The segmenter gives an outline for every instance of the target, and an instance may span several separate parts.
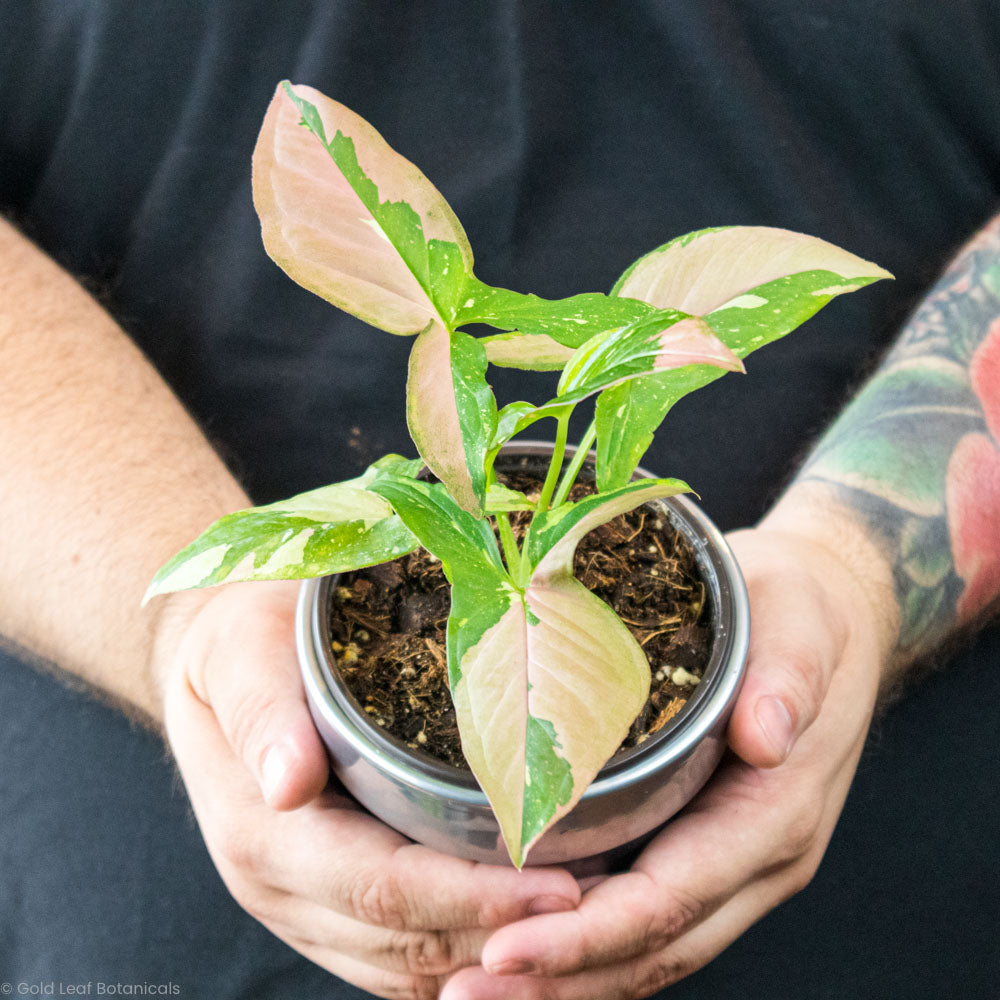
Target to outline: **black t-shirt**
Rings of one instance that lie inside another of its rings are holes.
[[[351,476],[366,459],[390,449],[412,454],[403,419],[403,384],[409,341],[371,329],[295,286],[265,257],[250,197],[250,156],[264,110],[279,78],[312,84],[364,115],[441,189],[467,227],[481,277],[549,297],[608,288],[631,260],[681,232],[718,224],[772,224],[819,235],[893,270],[898,279],[834,303],[802,331],[750,359],[748,378],[728,377],[682,402],[663,426],[646,464],[689,481],[724,528],[758,517],[811,437],[821,428],[953,249],[990,216],[1000,184],[1000,10],[995,3],[927,0],[777,0],[604,4],[485,4],[478,6],[419,3],[72,3],[8,4],[0,52],[0,206],[70,270],[90,281],[198,417],[258,500]],[[547,398],[552,379],[492,370],[501,398]]]
[[[264,254],[250,195],[250,156],[267,103],[280,78],[311,84],[365,116],[444,193],[467,229],[483,280],[551,297],[607,288],[635,257],[680,233],[716,224],[762,224],[810,232],[889,268],[898,278],[834,302],[801,331],[750,358],[748,377],[728,376],[682,402],[668,418],[643,464],[691,483],[723,529],[749,523],[762,513],[812,439],[836,411],[952,252],[995,211],[1000,185],[1000,5],[993,0],[675,0],[619,3],[246,2],[11,1],[0,5],[0,209],[98,294],[173,386],[257,500],[266,501],[349,476],[386,450],[413,454],[402,417],[408,341],[367,327],[293,284]],[[845,997],[883,991],[893,982],[892,961],[911,963],[900,998],[921,995],[920,956],[895,940],[876,948],[873,938],[918,917],[864,912],[863,897],[899,903],[882,870],[862,868],[885,895],[851,895],[838,882],[806,894],[819,920],[828,905],[853,907],[861,943],[841,928],[858,961],[828,950],[827,929],[773,915],[755,933],[786,958],[778,980],[769,980],[744,944],[732,950],[747,969],[721,963],[671,994],[716,986],[736,997]],[[917,795],[921,780],[944,788],[949,774],[932,754],[921,758],[922,775],[907,779],[905,754],[892,740],[920,739],[923,729],[904,707],[889,737],[888,766],[848,802],[847,837],[834,843],[834,871],[855,871],[868,834],[884,849],[891,819],[857,796]],[[219,971],[271,953],[216,949],[198,959],[214,970],[213,996],[312,996],[305,967],[284,956],[290,979],[228,976]],[[980,921],[947,950],[927,940],[956,996],[977,997],[998,960],[948,963],[949,955],[985,945]],[[24,971],[27,954],[59,954],[41,922],[26,920],[0,955]],[[69,726],[85,710],[41,681],[19,679],[7,704],[61,704]],[[547,398],[552,378],[493,370],[499,400]],[[979,663],[995,634],[957,676],[997,686]],[[976,924],[943,881],[926,891]],[[813,985],[801,967],[806,950],[831,966]],[[106,715],[96,741],[135,740]],[[960,843],[975,853],[978,827]],[[977,822],[994,822],[996,803]]]

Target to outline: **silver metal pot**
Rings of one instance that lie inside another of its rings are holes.
[[[712,774],[724,750],[726,726],[742,682],[749,637],[749,605],[745,584],[732,552],[716,527],[695,504],[682,495],[653,503],[691,543],[705,584],[715,642],[704,675],[683,709],[663,729],[637,747],[615,756],[601,771],[574,808],[538,841],[529,854],[531,865],[573,862],[572,869],[580,875],[614,868],[688,802]],[[316,725],[328,749],[335,774],[351,794],[374,815],[409,838],[455,856],[501,864],[510,863],[486,797],[470,772],[429,759],[372,724],[339,677],[330,647],[329,608],[334,576],[304,581],[299,598],[296,629],[298,652],[310,708]],[[522,442],[505,454],[519,468],[545,470],[552,445]]]

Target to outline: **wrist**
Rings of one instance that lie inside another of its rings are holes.
[[[900,615],[891,560],[881,544],[870,533],[863,520],[821,482],[794,482],[758,525],[760,529],[794,536],[806,542],[826,559],[832,573],[837,566],[846,574],[846,587],[839,588],[842,593],[849,591],[858,596],[857,608],[852,612],[864,614],[867,619],[866,628],[870,630],[879,650],[880,684],[883,688],[891,683],[895,667],[895,653],[900,625]]]

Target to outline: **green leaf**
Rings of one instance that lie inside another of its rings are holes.
[[[522,370],[545,371],[562,370],[574,353],[573,348],[564,346],[546,334],[523,334],[519,330],[481,338],[480,342],[485,348],[489,362],[500,367],[517,368]]]
[[[657,311],[625,327],[596,335],[578,349],[564,369],[557,390],[558,399],[564,404],[577,402],[594,393],[641,376],[697,364],[708,365],[732,371],[743,370],[742,362],[714,334],[704,320],[668,309]]]
[[[486,498],[486,512],[490,514],[534,510],[535,505],[521,492],[497,483],[489,485]]]
[[[499,620],[508,607],[511,588],[490,522],[474,517],[457,505],[443,485],[386,476],[375,482],[371,488],[390,503],[409,530],[430,553],[441,560],[443,569],[452,587],[452,612],[448,627],[448,655],[450,682],[454,685],[465,648],[474,644],[486,629]]]
[[[523,401],[515,401],[502,408],[498,414],[497,423],[488,453],[487,466],[491,468],[497,453],[511,438],[542,418],[554,415],[543,408],[531,403]]]
[[[157,572],[143,599],[143,604],[160,594],[236,581],[307,578],[343,572],[391,560],[414,550],[418,543],[388,503],[369,489],[382,475],[415,476],[422,463],[388,455],[355,479],[309,491],[280,502],[232,513],[217,521]]]
[[[558,300],[546,300],[537,296],[489,286],[472,277],[465,288],[466,297],[455,318],[455,326],[471,323],[486,323],[500,329],[517,332],[523,337],[532,336],[546,339],[535,343],[549,351],[548,341],[553,340],[558,344],[575,349],[597,333],[627,325],[653,311],[645,303],[624,297],[614,297],[599,293],[585,293]]]
[[[267,252],[295,281],[341,308],[386,331],[402,335],[419,333],[435,320],[451,327],[474,262],[465,232],[443,197],[415,166],[393,150],[363,118],[310,87],[285,84],[279,85],[267,112],[253,156],[254,199]]]
[[[645,300],[658,308],[671,308],[703,316],[720,340],[740,358],[788,333],[834,297],[891,275],[879,267],[814,237],[766,227],[733,227],[700,231],[682,236],[649,253],[631,266],[617,282],[612,292]],[[653,434],[671,407],[686,394],[720,377],[719,369],[705,366],[652,375],[609,388],[598,399],[595,415],[597,430],[597,479],[602,491],[627,482],[652,440]]]
[[[477,515],[482,515],[487,483],[487,456],[497,428],[497,412],[495,398],[485,378],[487,363],[485,353],[480,343],[465,333],[451,333],[437,322],[433,324],[415,340],[410,356],[407,389],[407,420],[411,436],[427,466],[447,487],[461,507]]]
[[[582,537],[595,528],[646,502],[690,491],[690,487],[684,482],[674,479],[641,479],[611,491],[592,495],[574,503],[567,503],[537,514],[531,524],[523,546],[523,553],[533,571],[543,570],[547,574],[571,574],[573,558],[577,545]]]

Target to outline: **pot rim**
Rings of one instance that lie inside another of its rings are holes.
[[[670,519],[687,537],[711,592],[715,641],[705,675],[681,711],[659,734],[607,763],[581,796],[581,801],[610,795],[689,755],[709,732],[720,716],[731,708],[741,683],[749,641],[749,599],[739,566],[725,538],[704,512],[685,496],[677,495],[658,502],[678,515]],[[312,702],[357,754],[399,782],[448,799],[471,805],[488,807],[488,800],[471,773],[411,752],[404,744],[368,723],[345,687],[335,679],[325,623],[329,592],[334,575],[302,581],[296,616],[296,639],[304,682]],[[540,441],[520,441],[509,447],[509,453],[530,457],[551,453],[552,444]],[[350,711],[335,698],[334,687],[339,687],[353,704]],[[645,469],[637,468],[637,477],[655,478]]]

